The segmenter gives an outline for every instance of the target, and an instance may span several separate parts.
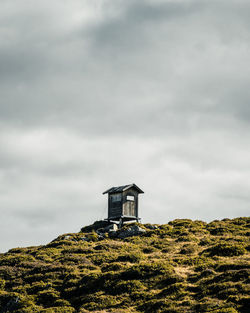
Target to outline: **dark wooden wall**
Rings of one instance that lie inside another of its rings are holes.
[[[109,205],[108,214],[108,218],[117,217],[122,215],[122,199],[121,197],[121,201],[117,202],[112,202],[112,195],[116,195],[114,194],[109,194]]]
[[[109,194],[108,201],[108,218],[117,218],[123,216],[128,216],[138,218],[138,191],[132,188],[120,193],[113,193]],[[121,193],[121,201],[112,202],[112,196],[117,195]],[[128,200],[127,201],[127,196],[134,196],[134,201]]]

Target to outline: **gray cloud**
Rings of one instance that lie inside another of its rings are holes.
[[[249,21],[250,4],[246,1],[200,1],[196,0],[182,1],[110,1],[38,1],[35,6],[32,1],[3,1],[0,5],[0,95],[0,211],[5,218],[0,221],[1,234],[8,237],[9,241],[1,244],[0,249],[6,249],[12,246],[43,243],[66,231],[76,231],[83,225],[105,216],[106,200],[100,193],[108,186],[137,182],[145,191],[141,201],[141,214],[145,221],[160,222],[176,218],[188,217],[208,220],[249,214],[248,202],[250,185],[249,110],[250,95],[248,85],[250,78],[248,66],[250,60]],[[10,231],[10,224],[17,232]]]

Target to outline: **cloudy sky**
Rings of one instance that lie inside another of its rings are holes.
[[[79,231],[82,226],[107,216],[107,199],[101,193],[110,187],[134,182],[146,192],[140,198],[140,214],[143,222],[164,223],[176,218],[202,219],[206,221],[249,215],[250,189],[250,2],[245,0],[38,0],[1,0],[0,7],[0,235],[0,253],[12,247],[43,244],[63,233]]]

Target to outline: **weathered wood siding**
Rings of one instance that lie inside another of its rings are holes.
[[[128,216],[136,216],[135,207],[134,200],[133,202],[131,201],[126,201],[123,206],[123,215]]]
[[[138,197],[139,193],[137,189],[132,187],[124,191],[109,193],[108,202],[108,219],[120,220],[120,218],[127,220],[139,219],[138,218]]]
[[[130,189],[123,192],[123,216],[129,216],[138,217],[138,193],[136,190]],[[127,200],[127,196],[133,196],[135,201]]]

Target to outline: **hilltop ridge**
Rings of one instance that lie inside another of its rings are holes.
[[[99,312],[134,313],[138,312],[175,313],[182,312],[247,313],[250,306],[249,288],[250,284],[250,246],[249,242],[250,228],[250,218],[242,217],[208,223],[186,219],[172,221],[167,224],[141,224],[137,223],[125,225],[120,229],[101,221],[82,228],[79,233],[69,233],[61,235],[46,245],[23,248],[14,248],[0,255],[0,313],[15,312],[44,312],[49,313],[58,312]]]

